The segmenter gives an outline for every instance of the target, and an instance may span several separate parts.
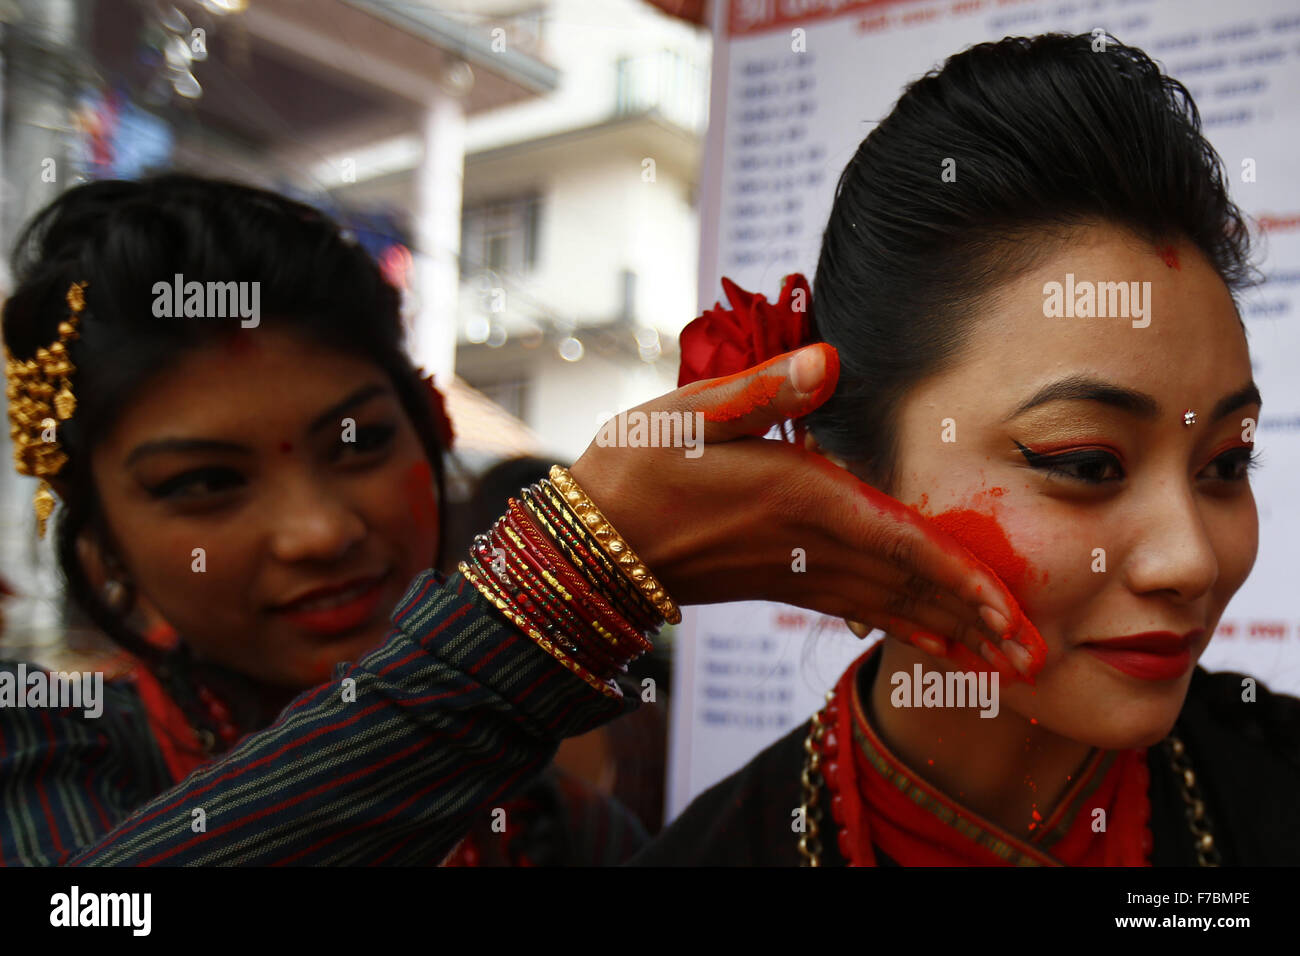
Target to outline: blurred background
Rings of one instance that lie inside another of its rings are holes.
[[[1146,50],[1189,87],[1228,171],[1230,192],[1258,230],[1264,282],[1242,300],[1257,380],[1269,401],[1258,425],[1268,464],[1253,478],[1262,524],[1258,568],[1228,609],[1204,664],[1257,674],[1278,691],[1300,693],[1300,617],[1288,571],[1300,557],[1300,500],[1293,491],[1300,462],[1300,337],[1292,317],[1300,304],[1300,99],[1300,0],[726,0],[0,0],[0,247],[7,256],[19,226],[66,188],[84,181],[176,170],[248,181],[314,204],[344,223],[402,290],[412,352],[445,392],[458,438],[449,470],[452,557],[503,510],[505,497],[558,462],[572,463],[611,415],[676,387],[679,330],[718,296],[721,275],[772,297],[787,272],[812,273],[837,177],[863,137],[910,81],[967,45],[1012,34],[1106,31]],[[861,646],[838,624],[779,605],[690,608],[681,627],[666,630],[636,676],[655,678],[661,704],[564,746],[560,763],[607,793],[616,793],[653,833],[666,806],[669,815],[808,715]],[[0,468],[0,574],[14,593],[1,603],[0,656],[76,668],[104,648],[63,603],[48,540],[37,541],[31,507],[34,480]],[[6,264],[0,264],[0,296],[11,287]]]
[[[403,291],[413,353],[445,392],[457,433],[451,495],[467,503],[488,467],[524,455],[572,463],[605,417],[676,387],[676,334],[695,314],[698,251],[697,180],[708,107],[711,38],[692,13],[639,0],[175,0],[0,0],[1,181],[0,245],[7,256],[20,225],[61,191],[88,179],[133,177],[175,169],[253,182],[316,205],[347,224]],[[0,566],[16,594],[6,605],[5,647],[39,657],[58,648],[68,630],[47,546],[32,535],[32,479],[0,472]],[[9,292],[8,262],[0,271],[0,295]]]
[[[0,249],[0,296],[12,288],[7,258],[22,224],[61,192],[81,182],[175,170],[251,182],[315,205],[341,221],[378,260],[403,295],[411,350],[444,391],[457,436],[450,467],[451,561],[504,510],[507,496],[544,475],[551,462],[574,462],[606,417],[676,387],[676,334],[695,314],[699,237],[697,179],[707,121],[711,40],[698,11],[634,0],[0,0]],[[49,540],[37,541],[31,507],[34,480],[0,468],[0,576],[7,583],[0,656],[69,669],[121,670],[127,662],[64,602]],[[644,708],[638,718],[566,743],[557,763],[605,793],[616,793],[653,833],[662,820],[667,706]],[[668,701],[671,641],[667,633],[633,676],[655,678],[661,704]]]

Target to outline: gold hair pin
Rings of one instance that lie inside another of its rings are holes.
[[[73,282],[66,295],[70,316],[58,325],[59,338],[48,347],[37,349],[33,359],[18,360],[6,349],[7,396],[9,400],[10,434],[14,444],[15,467],[18,473],[40,478],[34,499],[38,536],[44,538],[47,520],[55,507],[55,499],[47,479],[59,473],[68,458],[58,443],[57,432],[58,422],[69,420],[77,405],[69,378],[76,371],[67,354],[67,343],[77,339],[79,318],[85,306],[84,292],[87,282]]]

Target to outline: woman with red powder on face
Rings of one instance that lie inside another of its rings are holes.
[[[823,402],[836,383],[835,350],[818,344],[722,384],[671,393],[652,405],[674,413],[708,412],[757,387],[766,399],[705,428],[708,455],[686,457],[680,448],[591,447],[567,477],[551,476],[541,499],[521,494],[452,575],[437,573],[445,518],[441,460],[453,437],[439,397],[405,355],[397,294],[368,255],[316,210],[259,189],[185,176],[76,186],[40,213],[19,240],[4,321],[11,428],[19,471],[38,478],[37,526],[50,521],[69,596],[134,662],[130,677],[106,681],[96,706],[66,707],[27,693],[48,679],[25,661],[0,661],[0,864],[430,864],[445,860],[475,820],[509,804],[549,763],[560,741],[612,720],[634,705],[614,680],[681,604],[767,598],[886,625],[903,619],[977,648],[998,636],[1033,641],[1031,629],[996,579],[914,517],[849,505],[861,482],[788,445],[745,438]],[[501,847],[480,849],[513,862],[614,862],[625,857],[636,835],[613,810],[598,825],[607,836],[587,853],[530,853],[539,827],[507,815]],[[253,326],[197,308],[160,316],[158,284],[169,299],[176,283],[258,283],[261,315]],[[835,568],[812,593],[784,571],[789,539],[820,539]],[[148,641],[133,610],[148,606],[177,633],[175,642]],[[809,488],[844,504],[810,509],[790,504]]]
[[[842,371],[835,395],[798,422],[807,447],[928,517],[999,574],[1041,633],[1047,657],[1032,681],[923,629],[893,628],[842,675],[820,713],[700,797],[635,862],[653,864],[820,865],[1187,865],[1300,863],[1300,701],[1196,666],[1226,605],[1254,565],[1259,521],[1247,477],[1260,400],[1234,295],[1251,278],[1247,232],[1187,91],[1139,50],[1111,41],[1104,56],[1091,51],[1091,37],[1050,35],[977,45],[908,87],[892,112],[866,138],[842,175],[822,245],[810,312],[791,308],[803,277],[790,277],[771,306],[726,283],[733,310],[708,313],[683,332],[683,383],[734,371],[733,345],[763,342],[777,327],[796,342],[825,341],[837,348]],[[1043,300],[1069,277],[1151,291],[1131,315],[1053,317]],[[927,704],[909,682],[931,672],[942,690],[973,670],[998,676],[993,708],[936,693]],[[802,807],[807,833],[791,833],[793,809]],[[961,175],[949,184],[938,172],[954,158]]]

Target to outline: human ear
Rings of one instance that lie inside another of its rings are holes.
[[[845,461],[838,456],[825,450],[818,442],[811,431],[806,431],[804,438],[804,446],[807,451],[820,455],[840,468],[849,470]]]

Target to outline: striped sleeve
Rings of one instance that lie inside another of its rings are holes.
[[[430,864],[440,861],[468,829],[476,815],[519,791],[551,760],[560,740],[610,721],[636,704],[635,696],[613,701],[593,691],[519,633],[462,578],[427,571],[414,582],[394,615],[394,626],[383,644],[337,679],[298,696],[269,728],[244,738],[228,755],[209,763],[85,843],[49,847],[44,861],[99,865],[303,865]],[[84,787],[85,765],[51,778],[51,767],[73,764],[54,752],[39,786],[32,769],[42,760],[28,760],[24,775],[13,780],[0,763],[0,796],[7,820],[24,811],[41,831],[37,809],[59,788]]]
[[[116,681],[103,683],[100,715],[87,720],[84,710],[19,707],[9,694],[0,695],[0,865],[52,865],[66,861],[76,850],[91,843],[148,798],[170,786],[173,780],[154,742],[134,688]],[[35,668],[0,661],[1,680],[11,688],[19,685]]]

